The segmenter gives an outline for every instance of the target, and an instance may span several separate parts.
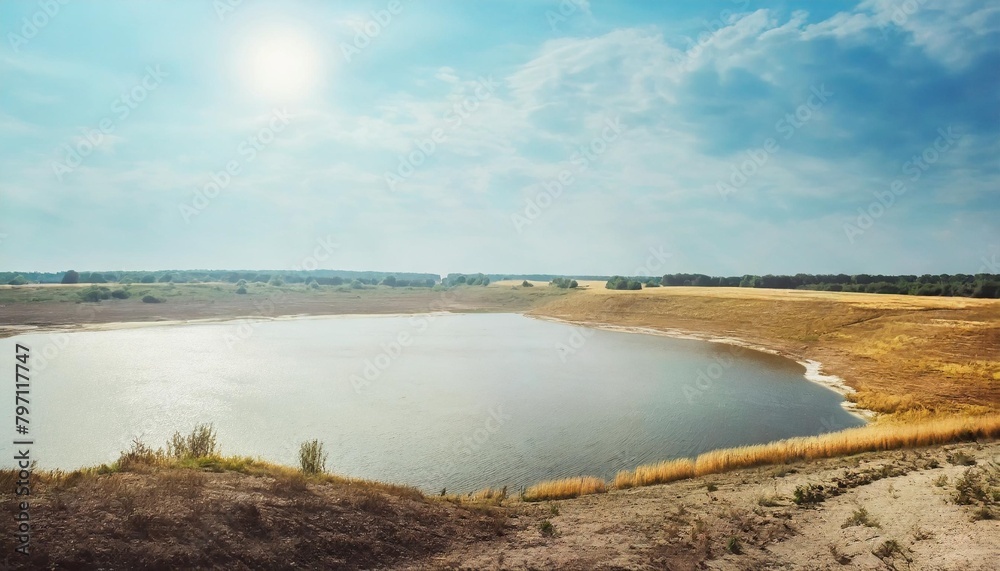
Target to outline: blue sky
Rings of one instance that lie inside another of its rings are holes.
[[[0,270],[219,268],[297,268],[323,247],[321,267],[357,270],[590,274],[700,272],[714,274],[823,272],[916,273],[1000,272],[1000,5],[985,1],[719,2],[457,2],[84,2],[0,2]]]

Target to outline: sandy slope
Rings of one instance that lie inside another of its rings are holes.
[[[948,456],[962,450],[978,459],[974,471],[986,470],[990,462],[1000,463],[1000,443],[983,445],[967,444],[914,451],[865,454],[850,458],[748,470],[662,485],[541,504],[514,504],[513,529],[498,541],[477,543],[417,563],[400,565],[399,569],[712,569],[738,570],[891,569],[984,571],[996,569],[1000,556],[1000,520],[972,521],[976,507],[955,504],[955,482],[970,468],[949,463]],[[813,506],[798,506],[791,500],[796,486],[816,484],[843,492]],[[841,526],[860,507],[864,507],[880,527]],[[538,527],[543,520],[552,523],[556,535],[547,537]],[[891,539],[899,545],[899,551],[878,552]],[[891,475],[866,484],[862,476],[885,473]],[[740,547],[732,552],[726,547],[734,536]],[[1000,468],[994,466],[995,486],[1000,486]],[[949,483],[938,486],[943,476]],[[709,492],[709,482],[718,488]],[[845,483],[838,489],[837,478]]]

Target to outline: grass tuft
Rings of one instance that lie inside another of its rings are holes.
[[[591,494],[604,493],[607,489],[606,484],[602,479],[589,476],[582,476],[573,478],[545,481],[530,487],[526,490],[523,497],[525,501],[537,501],[567,499]]]

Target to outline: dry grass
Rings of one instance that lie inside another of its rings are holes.
[[[695,475],[695,462],[689,459],[681,459],[677,460],[665,461],[654,464],[639,466],[633,471],[621,471],[614,478],[612,486],[617,489],[624,489],[666,483],[678,480],[690,478]]]
[[[765,444],[713,451],[700,455],[695,462],[695,475],[713,474],[735,469],[770,464],[777,464],[806,459],[828,458],[856,454],[862,452],[910,448],[977,439],[994,439],[1000,437],[1000,415],[994,414],[981,417],[953,417],[912,424],[900,423],[877,424],[813,437],[796,438]]]
[[[528,488],[525,492],[523,497],[524,501],[538,501],[573,498],[585,495],[605,492],[608,486],[602,479],[589,476],[583,476],[556,480],[544,481]]]
[[[857,453],[919,447],[962,441],[1000,438],[1000,413],[979,417],[951,417],[915,423],[892,423],[876,424],[819,436],[796,438],[759,445],[717,450],[705,453],[693,460],[682,459],[641,466],[632,471],[620,471],[609,486],[596,477],[584,477],[542,482],[528,489],[525,495],[527,501],[562,499],[603,492],[609,488],[620,489],[659,484],[693,477],[720,473],[743,468],[852,455]]]

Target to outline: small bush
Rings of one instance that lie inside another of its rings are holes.
[[[996,519],[996,514],[994,514],[990,508],[984,506],[976,510],[973,514],[972,521],[991,520]]]
[[[872,551],[873,554],[882,559],[891,559],[897,554],[902,555],[905,559],[905,554],[901,545],[895,539],[890,539],[886,541],[876,549]]]
[[[129,298],[131,294],[127,290],[121,289],[111,291],[110,295],[112,298],[119,299],[125,299]]]
[[[954,465],[965,466],[972,466],[977,464],[976,459],[970,455],[962,451],[958,451],[953,454],[948,455],[948,461]]]
[[[796,487],[793,496],[793,501],[798,505],[808,505],[822,502],[826,499],[823,493],[823,488],[821,485],[809,484],[809,485]]]
[[[301,471],[306,474],[321,474],[325,472],[326,466],[327,455],[324,450],[323,444],[316,439],[304,442],[300,446],[299,456]]]
[[[768,496],[763,494],[757,497],[757,504],[762,507],[776,507],[780,505],[780,497],[773,495]]]
[[[142,302],[145,303],[161,303],[164,301],[163,300],[152,295],[146,295],[142,297]]]
[[[247,290],[245,286],[239,286],[235,291],[236,294],[247,294]]]
[[[175,432],[170,441],[167,442],[167,455],[179,459],[190,459],[216,456],[218,451],[217,446],[216,434],[212,424],[198,424],[188,436],[182,436],[179,432]]]
[[[863,526],[876,528],[881,526],[876,519],[874,519],[864,507],[860,507],[842,524],[841,528],[846,528],[856,526]]]
[[[523,280],[521,286],[526,288],[530,287],[534,287],[534,285],[526,280]]]
[[[742,547],[738,537],[733,536],[728,539],[726,546],[726,551],[733,554],[742,554]]]
[[[546,520],[539,525],[540,532],[545,536],[550,537],[555,536],[555,529],[553,525],[550,521]]]
[[[147,467],[156,465],[162,457],[162,451],[155,451],[137,438],[133,440],[130,450],[121,452],[116,464],[117,469],[123,471],[132,471],[141,467]]]
[[[710,482],[706,484],[706,488],[709,493],[714,492],[718,490],[718,486],[714,483]]]

